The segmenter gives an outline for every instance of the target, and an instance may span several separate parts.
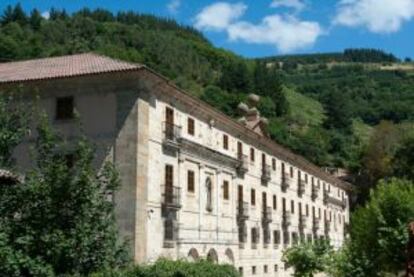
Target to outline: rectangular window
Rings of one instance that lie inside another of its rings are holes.
[[[194,119],[190,118],[188,118],[187,125],[187,130],[188,134],[194,136],[195,132],[195,123]]]
[[[253,163],[255,160],[255,152],[254,148],[250,148],[250,159]]]
[[[274,230],[273,233],[273,243],[276,245],[280,244],[280,231],[278,230]]]
[[[187,175],[187,191],[190,192],[194,192],[195,186],[195,176],[194,171],[190,170],[188,170]]]
[[[263,269],[264,273],[268,273],[268,266],[266,265],[265,264]]]
[[[251,189],[251,205],[254,206],[255,206],[256,202],[255,189]]]
[[[256,266],[252,266],[252,274],[255,275],[256,273]]]
[[[173,166],[171,165],[165,165],[165,186],[168,187],[172,187],[173,185]]]
[[[276,210],[277,208],[277,199],[276,195],[273,195],[273,210]]]
[[[56,119],[59,120],[64,120],[73,119],[74,117],[74,98],[71,96],[67,97],[61,97],[57,98],[56,103]]]
[[[309,207],[307,203],[306,206],[306,216],[309,216]]]
[[[272,161],[272,168],[275,172],[276,168],[276,159],[273,158]]]
[[[291,200],[291,212],[293,215],[295,211],[295,207],[294,200]]]
[[[223,180],[223,197],[225,200],[229,200],[229,181],[225,180],[224,182]]]
[[[283,196],[282,201],[282,208],[284,214],[286,211],[286,200]]]
[[[292,165],[290,168],[290,176],[292,179],[294,175],[294,171]]]
[[[223,136],[223,148],[226,150],[228,150],[229,146],[228,136],[225,134]]]
[[[243,276],[243,267],[239,267],[239,272],[240,276]]]
[[[274,266],[274,272],[278,272],[278,266],[276,263]]]
[[[287,245],[290,243],[290,235],[288,231],[284,231],[283,234],[283,242],[286,246]]]

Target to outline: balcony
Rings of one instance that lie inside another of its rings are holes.
[[[181,208],[181,201],[180,197],[181,193],[181,188],[172,186],[170,185],[164,185],[161,187],[162,195],[162,204],[163,208],[177,210]]]
[[[248,156],[240,153],[238,155],[238,159],[239,163],[237,167],[237,173],[242,176],[248,171],[249,160]]]
[[[347,205],[347,202],[345,198],[341,199],[335,197],[331,195],[328,191],[324,191],[324,196],[323,201],[325,205],[330,204],[332,204],[340,207],[343,209],[345,209]]]
[[[283,220],[282,224],[284,228],[288,228],[291,224],[291,213],[287,211],[284,211],[282,220]]]
[[[243,222],[249,218],[249,206],[248,202],[241,202],[241,200],[238,204],[237,211],[237,218],[239,222]]]
[[[315,217],[313,219],[313,229],[315,232],[320,229],[320,219]]]
[[[283,173],[282,177],[282,181],[281,186],[282,190],[286,192],[286,191],[290,186],[291,178],[289,174],[287,173]]]
[[[311,193],[312,200],[313,200],[317,199],[319,194],[320,188],[320,187],[316,185],[312,185],[312,195]]]
[[[261,180],[263,184],[267,184],[271,179],[271,166],[269,165],[263,165],[262,169],[262,173]]]
[[[164,122],[163,123],[163,145],[174,148],[178,148],[180,146],[181,138],[181,127],[170,123]]]
[[[272,208],[270,207],[264,207],[262,213],[262,220],[263,224],[268,224],[272,222]]]
[[[331,230],[331,222],[329,220],[325,220],[325,234],[328,234]]]
[[[306,185],[306,184],[305,180],[301,179],[298,182],[298,195],[301,196],[305,193]]]
[[[299,228],[302,229],[302,230],[307,228],[307,218],[306,216],[302,214],[301,216],[300,214],[299,223]]]

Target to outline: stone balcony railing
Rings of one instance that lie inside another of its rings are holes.
[[[162,187],[161,185],[162,197],[162,206],[165,208],[176,209],[180,209],[181,207],[181,200],[180,196],[181,192],[181,188],[169,185],[163,185]]]
[[[181,126],[175,125],[171,123],[165,122],[163,122],[163,144],[166,146],[177,148],[179,147],[181,140]]]
[[[269,165],[263,165],[262,167],[262,171],[261,180],[263,184],[267,184],[271,179],[271,166]]]
[[[290,187],[291,178],[289,174],[285,172],[284,172],[282,176],[282,180],[281,187],[284,192]]]

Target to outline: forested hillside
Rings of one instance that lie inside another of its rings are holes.
[[[18,5],[4,10],[0,23],[0,61],[3,62],[92,51],[131,62],[143,63],[173,80],[179,86],[233,117],[237,117],[237,104],[253,92],[262,96],[259,106],[261,113],[269,119],[269,132],[274,139],[321,166],[346,167],[362,178],[371,180],[386,175],[385,170],[380,173],[371,171],[392,160],[402,141],[413,128],[414,114],[414,71],[398,69],[402,62],[391,54],[371,49],[348,49],[342,53],[273,57],[255,60],[246,59],[228,51],[214,47],[203,35],[193,28],[180,25],[173,21],[129,12],[114,14],[104,10],[82,10],[73,14],[51,9],[49,19],[44,19],[36,9],[27,15]],[[395,136],[394,144],[383,148],[383,153],[375,149],[381,148],[378,138],[382,134]],[[383,65],[399,65],[384,71]]]

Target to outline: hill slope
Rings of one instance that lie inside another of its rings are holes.
[[[196,30],[180,25],[173,21],[129,12],[122,12],[115,15],[105,10],[82,10],[72,15],[56,10],[51,11],[49,20],[44,20],[36,10],[27,16],[18,5],[4,12],[0,24],[0,61],[8,61],[92,51],[128,61],[143,63],[173,80],[179,86],[233,117],[239,116],[236,108],[239,102],[245,100],[248,93],[254,92],[262,96],[259,108],[263,115],[269,118],[269,132],[273,138],[321,166],[341,166],[358,170],[362,165],[362,156],[369,139],[370,128],[385,119],[399,123],[414,120],[414,76],[402,70],[382,70],[375,67],[366,67],[364,62],[391,62],[399,64],[398,60],[392,55],[372,50],[354,50],[342,53],[315,55],[278,57],[261,60],[248,60],[222,49],[216,48]],[[343,63],[336,66],[331,61]]]

